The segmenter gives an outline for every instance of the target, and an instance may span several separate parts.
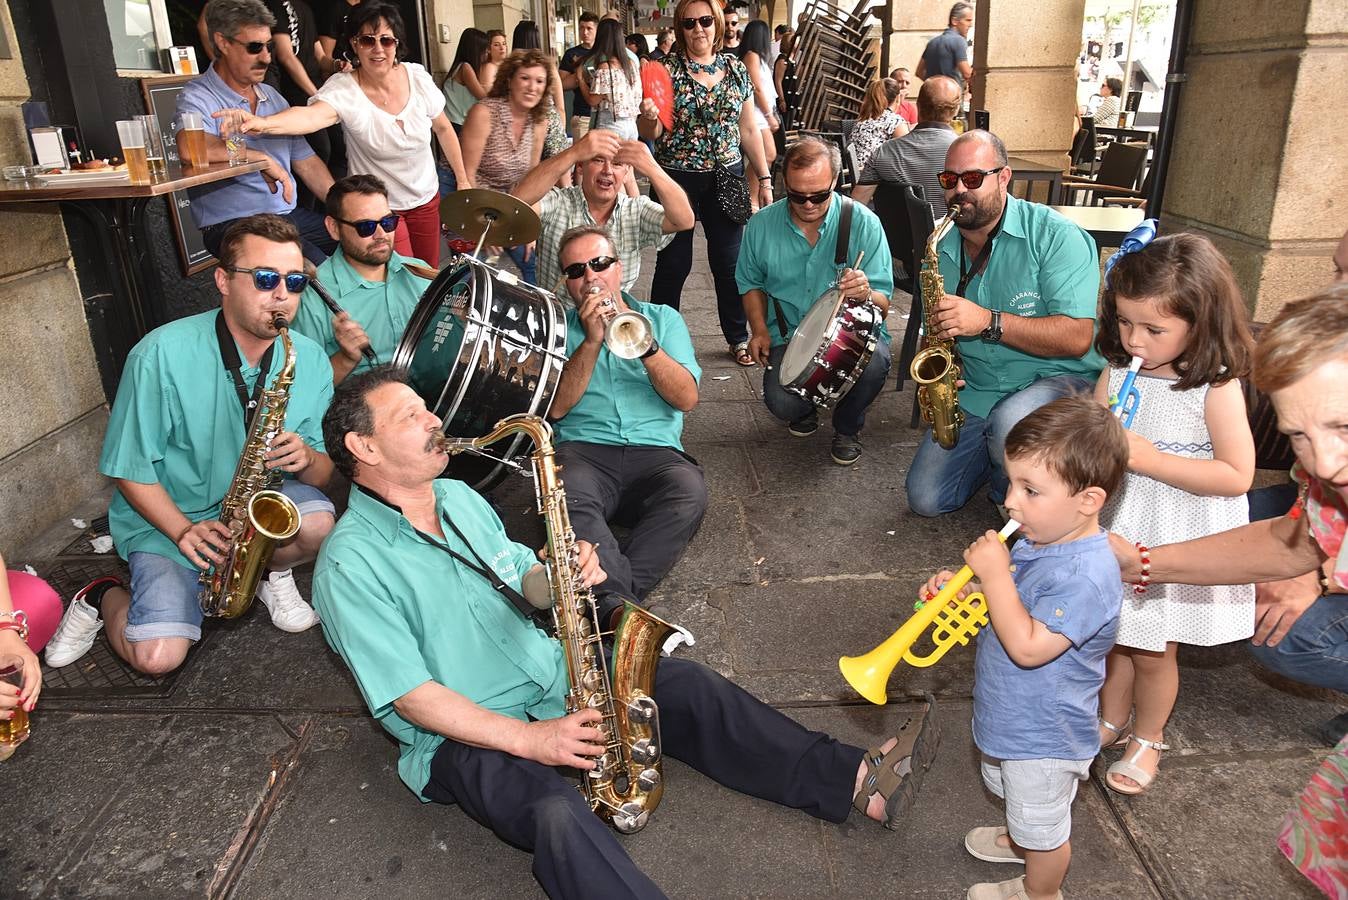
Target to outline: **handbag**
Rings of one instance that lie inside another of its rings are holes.
[[[724,215],[735,224],[743,226],[750,219],[751,209],[748,188],[743,175],[737,174],[724,164],[718,163],[714,170],[714,190],[719,207]]]

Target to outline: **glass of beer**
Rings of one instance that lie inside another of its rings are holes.
[[[186,167],[206,167],[208,163],[203,115],[196,112],[184,112],[179,116],[177,137],[180,158]]]
[[[164,140],[157,115],[148,114],[135,117],[142,123],[145,134],[146,162],[152,181],[164,180],[167,176],[167,164]]]
[[[147,184],[151,182],[150,173],[146,159],[146,146],[145,129],[143,123],[137,119],[118,120],[116,124],[118,135],[130,180],[134,184]]]
[[[8,719],[0,719],[0,761],[7,759],[14,754],[20,744],[27,740],[30,734],[28,713],[20,707],[15,707],[12,711],[12,717]],[[22,688],[24,675],[23,660],[16,655],[2,655],[0,659],[0,682],[11,684],[18,688]]]

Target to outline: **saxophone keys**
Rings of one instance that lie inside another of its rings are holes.
[[[643,723],[653,720],[657,713],[657,706],[652,698],[645,696],[639,696],[629,701],[627,705],[628,721]]]
[[[661,753],[659,745],[650,738],[643,737],[633,742],[629,748],[631,760],[646,767],[652,765],[660,759]]]
[[[652,768],[646,768],[638,774],[636,781],[637,787],[644,793],[649,793],[657,788],[661,782],[661,774],[659,770]]]
[[[593,697],[594,693],[599,690],[604,686],[604,680],[603,673],[593,667],[585,671],[581,678],[582,684],[586,691]],[[592,701],[591,706],[595,705]]]
[[[641,830],[646,825],[650,815],[649,811],[636,802],[625,802],[614,812],[611,820],[615,830],[623,834],[630,834]]]

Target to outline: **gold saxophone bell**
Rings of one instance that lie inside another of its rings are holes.
[[[887,702],[887,683],[894,668],[902,661],[922,669],[935,664],[953,647],[965,645],[988,620],[985,596],[979,591],[957,600],[957,593],[972,579],[973,571],[966,565],[947,582],[934,597],[919,606],[918,611],[887,639],[871,651],[861,656],[839,658],[839,669],[850,685],[863,697],[874,704],[883,705]],[[932,649],[923,654],[914,653],[913,648],[929,629]],[[1020,527],[1017,521],[1009,520],[998,535],[1003,542]]]
[[[924,420],[931,425],[933,439],[946,450],[952,449],[957,443],[964,416],[959,404],[957,382],[961,379],[962,367],[957,345],[953,339],[936,338],[935,310],[945,292],[943,279],[940,273],[937,245],[954,225],[961,208],[958,204],[950,206],[947,214],[935,227],[928,241],[920,269],[919,278],[923,309],[922,345],[910,364],[910,376],[917,384],[917,401]]]

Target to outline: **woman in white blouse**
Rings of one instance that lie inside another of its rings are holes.
[[[390,208],[401,216],[395,237],[396,252],[438,266],[440,240],[439,185],[429,139],[433,132],[461,188],[470,186],[457,137],[444,111],[445,97],[422,66],[398,60],[406,31],[398,7],[386,2],[365,2],[349,12],[344,38],[356,55],[355,68],[332,75],[304,107],[295,107],[270,117],[257,117],[236,109],[223,112],[234,129],[249,133],[305,135],[339,122],[343,126],[350,172],[378,175],[388,187]]]

